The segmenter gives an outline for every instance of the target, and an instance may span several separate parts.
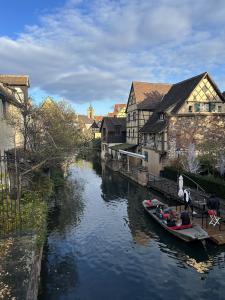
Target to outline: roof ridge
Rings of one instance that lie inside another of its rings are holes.
[[[198,75],[194,76],[190,78],[188,78],[179,82],[173,84],[173,86],[176,85],[183,83],[187,81],[190,81],[197,78],[198,77],[205,77],[203,76],[208,75],[208,72],[203,72],[205,73],[202,73]]]
[[[174,85],[171,83],[167,83],[161,82],[163,83],[159,82],[151,82],[137,81],[132,81],[133,84],[136,83],[148,84],[161,85]]]

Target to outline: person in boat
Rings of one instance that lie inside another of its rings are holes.
[[[189,225],[191,223],[190,220],[189,213],[187,211],[183,211],[181,214],[180,219],[181,217],[182,225]]]
[[[170,210],[169,213],[169,215],[167,219],[167,226],[170,227],[176,226],[176,220],[177,222],[176,216],[176,212],[172,210]]]
[[[207,206],[209,210],[215,210],[217,213],[218,216],[220,213],[219,211],[220,207],[220,201],[218,197],[216,197],[213,193],[207,200]]]
[[[155,212],[158,217],[161,218],[163,217],[163,206],[159,204],[156,206]]]
[[[190,193],[190,189],[185,189],[184,192],[184,198],[185,208],[185,212],[188,208],[189,207],[190,207],[193,214],[193,206],[191,197]]]

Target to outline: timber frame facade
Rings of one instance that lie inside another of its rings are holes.
[[[145,125],[140,131],[141,135],[140,145],[142,152],[147,158],[143,163],[150,173],[158,175],[165,165],[169,165],[171,161],[177,158],[178,156],[186,153],[191,143],[198,146],[206,141],[216,143],[222,147],[225,146],[224,136],[225,122],[225,100],[223,95],[207,72],[206,72],[173,85],[169,91],[158,104],[158,106]]]
[[[163,84],[142,82],[132,82],[132,83],[128,99],[126,111],[127,115],[126,120],[126,143],[137,145],[137,152],[140,152],[139,146],[141,137],[140,130],[146,123],[154,111],[156,106],[157,102],[160,101],[164,94],[167,93],[171,86],[171,85],[167,84]]]

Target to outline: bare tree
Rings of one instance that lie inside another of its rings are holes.
[[[200,164],[197,158],[196,157],[196,152],[195,145],[193,144],[189,144],[188,149],[187,155],[184,160],[183,162],[183,166],[186,171],[192,173],[196,174],[199,173],[200,169]]]

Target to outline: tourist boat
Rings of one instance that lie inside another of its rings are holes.
[[[164,208],[163,209],[163,210],[167,210],[170,208],[165,204],[156,199],[152,199],[154,200],[151,200],[151,207],[149,204],[149,200],[145,200],[142,202],[145,209],[150,216],[156,221],[166,230],[178,238],[186,242],[190,242],[207,239],[209,237],[207,231],[203,230],[201,226],[197,224],[181,225],[169,227],[167,224],[166,220],[164,218],[160,218],[156,213],[156,209],[159,205]]]

